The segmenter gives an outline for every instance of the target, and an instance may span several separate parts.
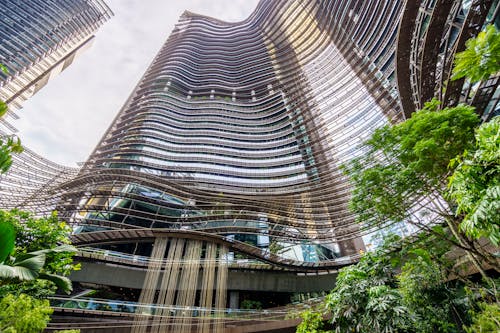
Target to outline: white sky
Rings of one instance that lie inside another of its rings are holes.
[[[18,112],[20,119],[12,123],[19,132],[23,144],[46,158],[65,165],[74,166],[76,162],[83,162],[92,151],[135,86],[145,70],[169,35],[182,12],[186,10],[228,21],[240,21],[248,17],[257,5],[258,0],[105,0],[115,15],[99,29],[92,47],[86,51],[67,69],[49,82],[49,84],[23,104],[24,108]]]

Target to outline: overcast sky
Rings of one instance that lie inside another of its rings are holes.
[[[93,46],[82,54],[76,61],[40,91],[23,104],[24,108],[18,112],[20,119],[14,122],[24,145],[55,162],[70,166],[85,161],[102,136],[151,61],[170,33],[182,12],[186,10],[231,22],[240,21],[249,16],[257,4],[259,0],[105,0],[115,15],[98,30]]]

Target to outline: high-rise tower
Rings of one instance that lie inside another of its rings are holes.
[[[0,64],[4,65],[8,72],[0,71],[0,99],[8,104],[9,112],[0,121],[0,135],[10,135],[16,131],[7,117],[17,117],[14,111],[22,107],[21,103],[41,89],[53,77],[71,65],[75,58],[92,44],[96,30],[113,14],[102,0],[6,0],[0,2]],[[0,176],[0,208],[5,209],[20,208],[36,211],[53,209],[55,207],[47,203],[47,197],[42,194],[47,188],[70,178],[77,174],[77,169],[65,167],[52,162],[26,148],[23,154],[13,156],[13,164],[9,172]]]
[[[49,79],[69,66],[73,61],[75,57],[92,43],[94,33],[112,14],[110,10],[102,0],[5,0],[0,4],[0,62],[8,68],[8,73],[0,72],[0,99],[7,103],[11,109],[16,109],[21,107],[20,103],[28,98],[44,86]]]
[[[351,214],[346,210],[349,188],[338,167],[357,153],[356,147],[375,127],[402,118],[398,103],[391,94],[391,76],[394,48],[375,47],[376,41],[389,38],[379,30],[396,34],[400,6],[387,2],[381,3],[379,23],[369,36],[367,30],[346,31],[347,27],[354,27],[356,21],[366,19],[375,8],[360,5],[340,12],[332,4],[313,1],[263,1],[248,19],[240,23],[228,23],[186,12],[124,106],[81,172],[81,179],[97,173],[106,174],[104,182],[93,182],[92,189],[86,183],[86,199],[76,196],[69,198],[71,218],[83,225],[105,225],[119,228],[131,226],[219,231],[264,248],[279,234],[289,242],[307,242],[300,252],[315,253],[310,257],[300,253],[301,260],[317,260],[315,243],[326,242],[331,256],[351,255],[363,248]],[[168,187],[145,185],[123,178],[124,173],[155,183],[158,178]],[[92,194],[92,190],[110,193],[103,196]],[[245,233],[237,233],[240,227],[245,229]],[[147,204],[138,198],[147,198]],[[110,212],[103,215],[102,208]]]
[[[340,170],[341,165],[361,152],[357,147],[376,127],[403,119],[394,84],[394,45],[388,38],[394,41],[402,5],[394,1],[371,2],[369,7],[362,0],[344,8],[341,1],[312,1],[262,1],[248,19],[238,23],[229,23],[188,12],[184,14],[77,177],[61,187],[60,216],[81,228],[76,243],[95,245],[102,241],[106,249],[138,256],[151,255],[155,260],[166,259],[165,263],[199,260],[223,262],[242,252],[264,260],[302,269],[320,267],[325,259],[329,268],[351,262],[364,247],[361,236],[370,230],[360,230],[347,208],[349,184]],[[245,287],[232,285],[235,272],[224,273],[228,266],[187,268],[181,272],[197,274],[180,278],[177,267],[148,267],[139,302],[225,308],[226,290]],[[89,283],[87,271],[93,264],[88,264],[74,279]],[[369,21],[375,10],[378,22],[370,27],[356,23]],[[209,298],[198,298],[196,287],[186,292],[187,284],[202,286],[199,293]],[[92,283],[108,284],[105,274],[99,274],[101,280]],[[217,286],[202,281],[213,279],[216,275]],[[127,229],[113,234],[109,229]],[[212,303],[212,292],[220,296]],[[133,287],[130,280],[121,286]],[[158,285],[159,293],[150,292]],[[169,296],[170,289],[179,291]]]

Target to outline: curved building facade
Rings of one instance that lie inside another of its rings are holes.
[[[210,231],[250,243],[264,250],[276,243],[291,250],[282,252],[298,260],[311,261],[353,255],[364,248],[360,236],[367,232],[354,223],[354,216],[348,211],[349,185],[339,169],[341,164],[362,153],[357,147],[378,126],[404,119],[394,91],[394,41],[402,6],[398,1],[369,2],[356,1],[262,1],[252,15],[241,23],[228,23],[186,11],[76,179],[64,187],[64,199],[60,209],[66,217],[87,230],[106,228],[174,228],[197,231]],[[370,28],[355,23],[370,21]]]
[[[201,314],[215,309],[238,308],[243,300],[260,300],[266,308],[290,302],[292,293],[285,293],[280,282],[289,284],[295,293],[318,292],[333,289],[337,268],[355,262],[364,246],[362,236],[373,231],[355,223],[355,217],[348,209],[350,185],[340,169],[342,164],[364,152],[358,147],[377,127],[404,119],[395,84],[395,40],[403,5],[398,1],[261,1],[249,18],[239,23],[228,23],[186,11],[76,178],[61,185],[58,209],[62,218],[77,226],[76,245],[98,247],[97,253],[82,247],[80,255],[84,265],[72,278],[83,283],[107,284],[102,262],[129,268],[130,280],[111,279],[116,288],[135,288],[143,282],[136,299],[139,303],[167,306],[150,312],[161,316],[158,320],[135,314],[132,332],[145,332],[148,325],[157,330],[167,327],[178,333],[196,324],[198,331],[225,331],[224,321],[199,322],[192,307]],[[188,317],[164,311],[172,306],[182,306]],[[261,293],[271,284],[276,292]],[[137,264],[146,256],[145,268]],[[329,277],[321,281],[311,276]],[[138,278],[137,270],[145,272]]]

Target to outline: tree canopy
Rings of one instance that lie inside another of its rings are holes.
[[[370,139],[363,144],[366,154],[354,160],[344,167],[353,185],[350,207],[357,215],[359,221],[365,224],[377,226],[386,223],[405,221],[417,223],[413,208],[423,197],[434,201],[433,212],[444,216],[452,214],[446,205],[441,205],[446,189],[447,178],[452,172],[448,167],[451,159],[473,147],[474,130],[479,120],[472,107],[463,105],[438,111],[439,103],[436,99],[425,105],[423,109],[414,113],[409,120],[393,126],[388,125],[376,130]]]
[[[0,332],[5,333],[37,333],[41,332],[45,329],[53,311],[49,304],[49,300],[39,300],[24,294],[21,294],[17,296],[11,295],[7,295],[0,300]]]

